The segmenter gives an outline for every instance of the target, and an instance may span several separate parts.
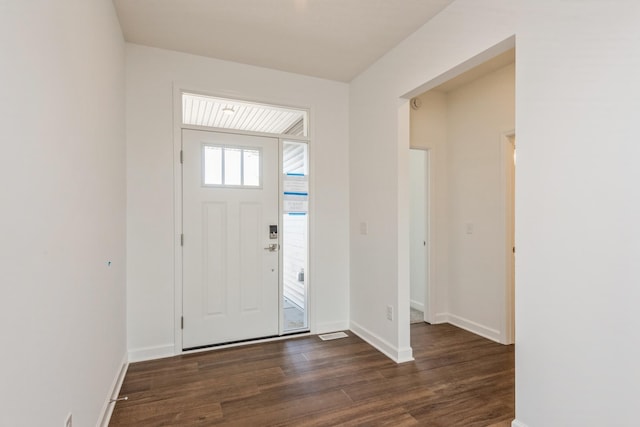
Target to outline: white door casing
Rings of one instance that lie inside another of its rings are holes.
[[[506,303],[505,326],[505,344],[510,344],[515,343],[515,258],[516,254],[515,237],[515,186],[516,152],[516,140],[515,133],[504,135],[505,143],[505,147],[504,151],[505,155],[504,162],[506,169],[506,178],[505,182],[506,192],[506,232],[507,236],[506,249],[506,258],[507,274],[505,296]]]
[[[276,224],[279,230],[278,191],[278,139],[274,138],[192,130],[182,130],[183,163],[182,167],[183,221],[183,315],[184,319],[182,348],[187,349],[237,341],[279,335],[279,237],[271,240],[268,227]],[[261,153],[261,185],[253,187],[205,185],[203,175],[204,162],[203,156],[204,146],[247,148]],[[266,249],[275,244],[274,250]]]

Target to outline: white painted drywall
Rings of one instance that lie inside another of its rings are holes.
[[[427,215],[428,167],[427,150],[410,150],[409,157],[410,181],[410,301],[411,307],[424,312],[427,281],[428,275],[427,240],[428,242]]]
[[[350,152],[359,154],[350,156],[351,266],[351,324],[353,329],[397,360],[410,359],[409,330],[409,292],[408,197],[404,193],[408,186],[409,109],[407,99],[400,100],[404,95],[411,96],[424,91],[424,84],[473,57],[512,37],[514,33],[515,3],[505,0],[458,0],[352,81],[350,95]],[[385,316],[387,305],[393,306],[397,315],[392,322]],[[369,234],[359,234],[359,225],[363,221],[369,225]],[[507,42],[497,50],[511,48]]]
[[[439,197],[432,207],[435,211],[432,226],[433,230],[440,233],[433,245],[434,258],[440,260],[438,274],[432,284],[432,292],[441,298],[436,300],[434,322],[450,322],[500,342],[506,342],[505,320],[506,258],[504,208],[502,150],[502,134],[515,127],[515,66],[511,65],[500,69],[446,93],[433,90],[420,96],[424,106],[411,112],[411,146],[433,149],[432,163],[436,166],[434,179]],[[468,224],[472,227],[471,234],[466,233]]]
[[[449,227],[449,264],[448,305],[449,321],[500,342],[507,342],[505,327],[506,287],[506,231],[503,181],[505,167],[502,163],[503,134],[515,128],[515,66],[510,64],[447,94],[447,136]]]
[[[311,189],[312,202],[309,271],[305,272],[309,280],[311,325],[317,332],[343,329],[348,326],[349,309],[348,276],[349,267],[348,198],[349,183],[348,166],[348,84],[335,82],[207,58],[129,44],[127,48],[127,217],[128,341],[131,358],[155,357],[174,353],[174,345],[174,161],[173,84],[214,94],[273,103],[311,108],[311,133],[310,162],[312,178]]]
[[[398,271],[395,259],[404,250],[394,244],[401,239],[394,229],[402,229],[396,220],[398,192],[390,182],[402,183],[404,174],[395,159],[401,156],[394,151],[397,117],[398,96],[414,96],[428,88],[431,79],[469,59],[517,32],[516,99],[518,149],[516,213],[516,425],[533,427],[621,425],[637,425],[636,397],[640,394],[640,345],[636,338],[640,320],[635,314],[640,295],[640,270],[636,267],[640,254],[640,234],[636,222],[640,215],[640,204],[635,196],[640,178],[637,115],[640,110],[640,55],[637,50],[640,43],[640,5],[633,1],[558,2],[554,1],[457,1],[351,83],[351,151],[369,148],[367,157],[351,156],[351,319],[379,343],[388,343],[398,351],[405,344],[401,321],[396,328],[384,319],[384,306],[398,299],[406,283],[393,283]],[[359,235],[357,225],[366,218],[371,225],[369,235]],[[366,191],[372,180],[377,191]],[[375,294],[366,291],[372,287],[380,290]]]
[[[93,426],[99,422],[126,354],[125,303],[125,207],[124,42],[112,2],[107,0],[92,1],[62,0],[56,2],[8,0],[0,4],[0,117],[2,121],[2,146],[0,232],[2,243],[0,251],[0,319],[3,349],[0,358],[0,426],[63,426],[68,413],[72,412],[74,426]]]
[[[528,427],[587,426],[623,426],[638,425],[637,399],[640,394],[640,351],[638,305],[640,301],[640,226],[640,200],[638,196],[640,146],[638,142],[640,103],[640,4],[635,1],[522,2],[517,33],[516,91],[517,95],[516,253],[516,418]]]

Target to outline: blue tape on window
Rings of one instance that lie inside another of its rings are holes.
[[[304,212],[289,212],[288,215],[291,216],[304,216],[308,213]]]
[[[302,173],[286,173],[287,176],[294,176],[303,177],[306,175]]]
[[[308,196],[308,192],[284,192],[284,195],[303,196]]]

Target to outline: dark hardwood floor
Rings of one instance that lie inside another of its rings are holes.
[[[514,416],[514,347],[495,343],[450,325],[429,325],[424,323],[411,325],[411,339],[415,361],[397,365],[349,331],[349,338],[325,341],[313,336],[179,356],[160,360],[130,364],[120,395],[130,399],[117,403],[109,426],[197,426],[220,425],[245,426],[379,426],[509,426]]]

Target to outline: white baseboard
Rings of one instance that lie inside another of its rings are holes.
[[[398,354],[396,362],[399,364],[412,361],[414,360],[412,353],[412,348],[410,347],[406,347],[398,349]]]
[[[182,353],[177,351],[173,344],[164,345],[142,348],[130,350],[128,354],[128,359],[130,363],[157,359],[171,357]],[[321,334],[339,331],[349,330],[349,324],[346,322],[330,322],[317,324],[315,331],[312,331],[313,334]],[[248,344],[246,343],[237,343],[239,344],[228,345],[233,347]],[[273,340],[285,339],[291,337],[285,336],[281,337],[275,338]],[[212,350],[209,348],[198,350],[189,352],[205,351]],[[227,346],[219,346],[216,348],[223,348]],[[264,340],[265,342],[271,340]]]
[[[349,328],[349,324],[346,320],[341,322],[333,322],[317,323],[315,329],[312,333],[317,334],[323,334],[333,332],[348,330]]]
[[[412,351],[411,347],[399,349],[395,347],[386,341],[355,322],[351,321],[350,328],[349,328],[352,332],[371,345],[395,362],[398,363],[402,363],[414,360],[412,355]]]
[[[512,427],[527,427],[527,425],[521,422],[516,419],[514,419],[511,424]]]
[[[102,416],[96,425],[96,427],[107,427],[109,423],[115,405],[110,400],[118,397],[128,368],[128,355],[125,353],[123,357],[120,370],[116,375],[110,389],[111,393],[107,396],[101,412]]]
[[[130,350],[128,354],[128,362],[135,362],[171,357],[175,355],[175,348],[173,344],[168,344],[166,345],[149,347],[138,349]]]
[[[436,316],[436,323],[449,323],[453,325],[466,330],[475,334],[499,343],[502,343],[503,338],[501,334],[498,330],[482,325],[478,323],[450,313],[441,313]]]
[[[420,311],[424,312],[424,304],[421,302],[414,300],[410,300],[410,307]]]
[[[433,323],[434,324],[438,324],[449,323],[449,317],[448,313],[438,313],[434,316]]]

